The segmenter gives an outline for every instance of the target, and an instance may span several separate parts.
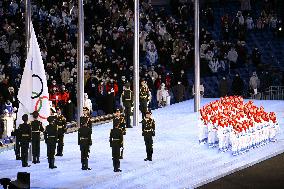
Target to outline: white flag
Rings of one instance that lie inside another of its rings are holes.
[[[19,103],[19,107],[17,117],[17,125],[23,121],[21,119],[23,114],[27,114],[29,115],[35,110],[39,112],[39,120],[42,121],[44,126],[48,125],[47,118],[50,114],[50,107],[48,89],[47,85],[47,81],[40,49],[37,40],[34,29],[32,23],[31,25],[30,46],[22,78],[20,88],[18,94]]]

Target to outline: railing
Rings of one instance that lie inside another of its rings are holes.
[[[270,86],[267,91],[262,92],[257,94],[253,94],[252,97],[252,99],[265,100],[284,100],[284,86]]]

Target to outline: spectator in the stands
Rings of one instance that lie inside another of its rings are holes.
[[[163,82],[160,87],[161,88],[157,90],[157,97],[158,107],[163,107],[167,105],[170,105],[170,96],[168,90],[167,90],[165,85]]]
[[[236,68],[237,66],[238,53],[237,52],[233,46],[228,53],[227,58],[228,59],[230,64],[230,68]]]
[[[233,80],[231,88],[232,86],[232,95],[243,96],[244,94],[244,83],[242,79],[239,75],[240,74],[236,74],[235,78]]]
[[[258,48],[254,48],[252,52],[251,59],[252,57],[252,62],[255,66],[259,66],[257,65],[261,64],[261,54]]]
[[[185,98],[185,88],[181,81],[178,81],[176,85],[173,88],[174,102],[177,103],[178,103],[184,100]]]
[[[229,89],[229,85],[227,80],[225,76],[219,81],[219,93],[220,97],[223,97],[228,95]]]
[[[250,93],[255,94],[259,93],[258,88],[259,90],[260,82],[260,81],[258,77],[256,72],[253,72],[252,76],[250,78],[249,83]]]

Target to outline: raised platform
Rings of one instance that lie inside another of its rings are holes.
[[[27,168],[21,168],[21,161],[16,161],[12,150],[4,152],[0,154],[0,171],[1,177],[7,177],[15,179],[18,171],[26,171],[31,173],[31,187],[36,188],[130,188],[193,188],[199,186],[276,155],[284,152],[284,132],[281,126],[284,124],[283,114],[284,110],[284,101],[254,101],[257,106],[263,105],[266,111],[273,111],[277,112],[281,130],[276,143],[271,143],[263,147],[251,150],[247,153],[234,157],[229,152],[225,153],[219,153],[217,149],[209,149],[207,145],[199,145],[198,140],[198,129],[196,125],[196,115],[193,111],[193,100],[188,101],[153,111],[153,115],[157,123],[156,130],[156,136],[154,139],[154,147],[153,162],[143,162],[146,154],[144,142],[141,133],[141,126],[129,129],[124,139],[125,148],[124,153],[124,158],[121,162],[121,168],[123,172],[114,174],[112,165],[111,152],[108,141],[109,137],[109,131],[112,127],[112,123],[107,123],[93,128],[93,144],[90,155],[89,166],[93,169],[90,171],[82,171],[80,161],[80,151],[77,142],[77,133],[72,133],[65,136],[64,156],[57,158],[55,164],[59,167],[54,170],[48,169],[48,165],[46,157],[46,146],[42,141],[41,158],[41,163]],[[207,103],[214,99],[202,99],[202,104]]]

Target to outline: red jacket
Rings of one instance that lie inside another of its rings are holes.
[[[118,92],[118,86],[115,81],[114,83],[113,81],[113,84],[109,83],[106,85],[106,90],[108,92],[106,93],[111,92],[112,87],[114,91],[114,95],[115,97]]]

